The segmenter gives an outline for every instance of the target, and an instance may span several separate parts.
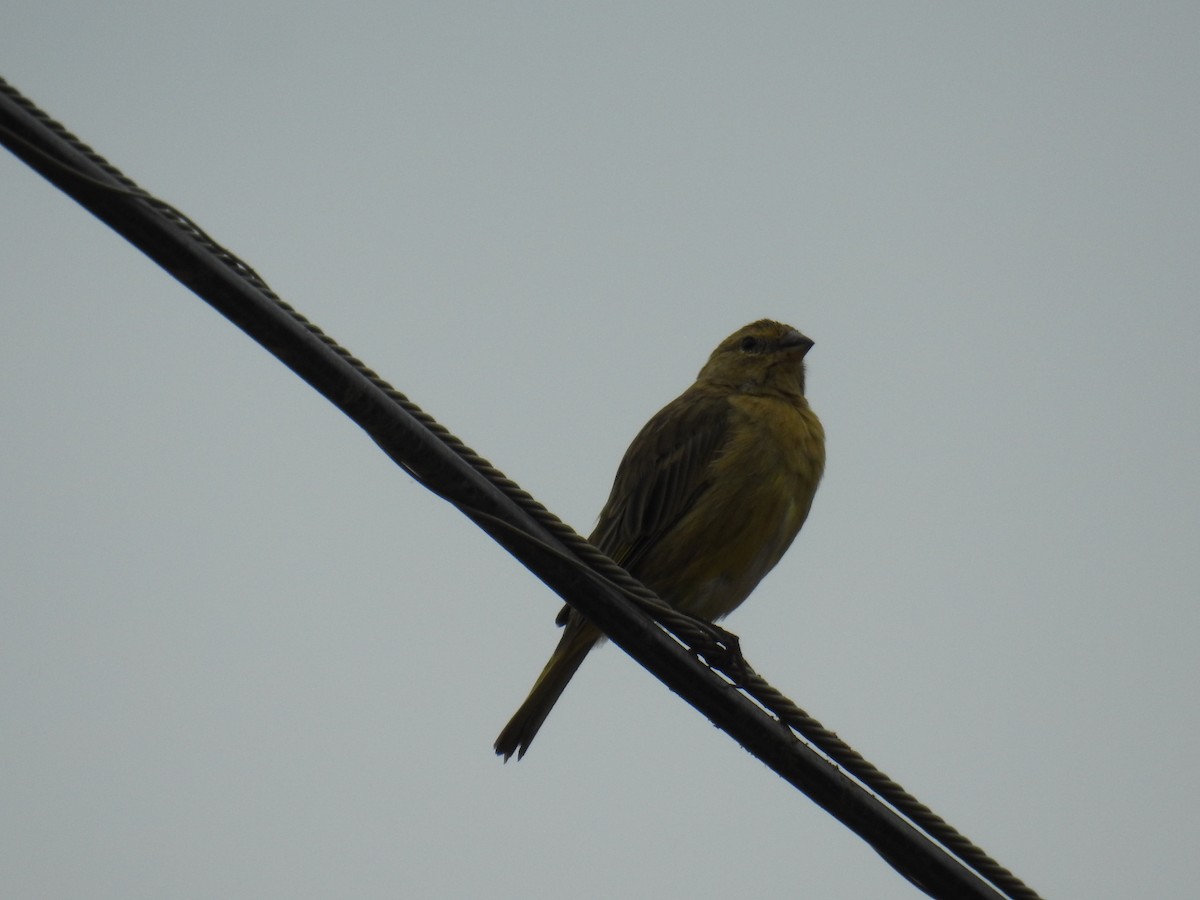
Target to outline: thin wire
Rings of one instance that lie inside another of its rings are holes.
[[[131,196],[154,207],[242,279],[251,284],[377,387],[570,550],[574,557],[563,554],[542,540],[501,521],[505,528],[569,561],[591,577],[599,577],[623,593],[711,667],[747,694],[808,743],[837,764],[846,773],[870,789],[962,863],[1016,900],[1039,900],[1038,894],[838,737],[756,673],[742,657],[736,636],[718,627],[697,620],[669,606],[451,432],[277,295],[254,269],[216,241],[180,210],[147,192],[0,78],[0,89],[117,184],[98,179],[8,133],[67,172],[97,188]],[[460,499],[455,492],[410,463],[397,461],[414,479],[473,518],[500,521]]]

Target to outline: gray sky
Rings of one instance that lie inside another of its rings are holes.
[[[590,529],[622,452],[643,421],[685,387],[720,338],[758,316],[781,318],[812,335],[808,392],[828,431],[829,468],[808,524],[785,560],[729,622],[757,670],[1049,898],[1181,897],[1194,892],[1200,536],[1198,57],[1196,4],[875,4],[373,5],[50,3],[8,9],[0,36],[1,74],[144,186],[177,205],[259,270],[276,290],[581,531]],[[451,508],[415,485],[346,420],[252,342],[11,156],[0,154],[3,478],[0,482],[0,880],[13,897],[729,897],[902,898],[919,896],[866,847],[610,646],[589,659],[521,764],[501,765],[490,745],[553,647],[558,600]]]

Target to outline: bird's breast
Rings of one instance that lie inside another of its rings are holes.
[[[824,433],[819,421],[801,398],[798,403],[772,397],[743,397],[734,398],[729,441],[714,461],[707,490],[675,532],[676,540],[664,541],[660,551],[675,557],[663,566],[680,574],[668,601],[693,614],[711,620],[721,618],[738,606],[785,553],[806,519],[824,468]]]

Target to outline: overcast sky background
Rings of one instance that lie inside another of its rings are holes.
[[[809,397],[828,429],[828,472],[807,525],[788,556],[728,623],[758,671],[1049,898],[1186,897],[1196,886],[1200,548],[1200,177],[1197,170],[1200,9],[1196,4],[495,4],[71,3],[10,4],[0,35],[0,74],[146,188],[178,206],[256,268],[283,296],[582,532],[590,530],[624,449],[644,420],[688,385],[714,345],[742,323],[770,315],[810,334]],[[274,359],[11,155],[0,152],[0,413],[4,426],[0,507],[0,881],[9,897],[720,897],[907,898],[919,896],[866,846],[610,646],[589,659],[523,761],[502,766],[490,746],[553,647],[558,600],[459,514],[398,471],[363,434]]]

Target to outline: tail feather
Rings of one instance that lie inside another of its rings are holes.
[[[519,760],[524,754],[549,713],[590,650],[601,636],[601,632],[586,621],[575,619],[570,622],[557,647],[533,686],[528,696],[495,741],[495,752],[506,760],[515,754]]]

